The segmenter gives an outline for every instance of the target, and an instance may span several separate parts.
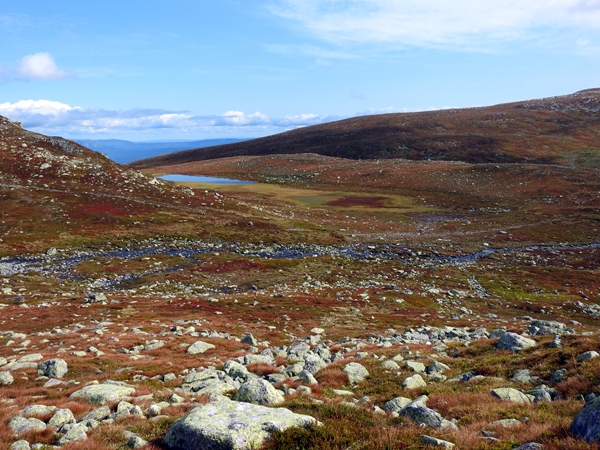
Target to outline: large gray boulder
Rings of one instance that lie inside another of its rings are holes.
[[[106,384],[90,385],[85,387],[71,394],[69,398],[79,398],[86,399],[89,403],[96,404],[104,404],[108,402],[119,401],[135,392],[135,388],[120,384],[104,383]]]
[[[352,362],[345,365],[342,370],[348,375],[349,380],[351,384],[355,384],[361,382],[370,375],[367,369],[359,363]]]
[[[64,376],[68,371],[68,366],[65,360],[59,358],[55,358],[41,362],[37,365],[38,374],[52,378],[60,378]]]
[[[284,408],[272,408],[241,402],[223,400],[198,407],[180,419],[176,420],[166,434],[164,442],[170,450],[189,450],[193,449],[216,450],[242,450],[260,448],[273,432],[286,430],[291,427],[308,427],[319,423],[311,416],[295,414]]]
[[[201,341],[198,341],[191,345],[190,346],[185,352],[191,355],[202,354],[211,349],[215,349],[215,345]]]
[[[504,333],[496,345],[500,349],[505,350],[513,352],[517,352],[536,345],[536,341],[511,332]]]
[[[600,442],[600,397],[597,397],[583,407],[575,417],[570,427],[572,432],[578,437],[589,442]]]
[[[261,405],[274,405],[282,403],[284,400],[283,394],[272,386],[269,382],[263,379],[258,378],[246,382],[241,385],[234,397],[234,400]]]

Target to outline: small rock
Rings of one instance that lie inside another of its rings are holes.
[[[73,442],[87,439],[87,426],[81,423],[78,423],[73,426],[58,440],[57,444],[60,446],[68,444]]]
[[[35,418],[26,418],[18,416],[12,418],[8,424],[12,431],[18,435],[31,431],[36,432],[42,431],[46,429],[46,424],[40,420]]]
[[[240,342],[243,343],[248,344],[253,346],[257,346],[258,344],[258,342],[251,333],[247,333],[244,337],[241,338]]]
[[[405,365],[404,363],[405,368],[417,373],[424,373],[425,371],[425,366],[423,363],[415,361],[405,361]]]
[[[215,345],[201,341],[197,341],[189,347],[186,351],[187,354],[193,355],[198,354],[202,354],[211,349],[215,349]]]
[[[282,403],[284,400],[283,394],[272,386],[270,383],[263,379],[258,378],[246,382],[241,385],[234,397],[234,400],[244,402],[260,405],[274,405]]]
[[[549,378],[551,383],[555,385],[565,380],[567,371],[566,369],[557,369],[551,374]]]
[[[510,401],[520,403],[530,403],[534,400],[533,396],[530,396],[516,389],[512,388],[498,388],[491,391],[491,395],[504,401]]]
[[[509,332],[505,332],[502,336],[496,345],[500,349],[509,351],[513,352],[517,352],[528,348],[533,347],[537,344],[535,340],[523,337],[515,333]]]
[[[521,425],[521,423],[519,420],[512,418],[508,418],[510,419],[503,419],[492,422],[492,425],[504,427],[502,428],[512,428]]]
[[[38,363],[37,370],[38,374],[52,378],[60,378],[64,376],[68,371],[68,366],[65,360],[59,358],[55,358]]]
[[[425,435],[421,435],[421,439],[423,443],[424,444],[429,446],[445,448],[446,449],[454,449],[455,445],[455,444],[448,441],[443,440],[433,437]]]
[[[12,375],[9,371],[2,371],[4,372],[0,372],[0,386],[4,386],[11,385],[14,381],[14,379]]]
[[[10,445],[9,450],[30,450],[31,448],[27,440],[19,440],[15,442]]]
[[[416,374],[412,376],[405,379],[402,383],[402,387],[405,389],[414,389],[422,387],[425,387],[427,384],[419,374]]]
[[[60,428],[64,425],[70,423],[75,423],[76,421],[74,416],[71,410],[66,408],[64,409],[58,409],[51,418],[48,422],[48,426],[55,428]]]
[[[135,449],[139,449],[147,445],[148,443],[149,442],[143,439],[138,436],[132,436],[127,440],[127,445],[131,448]]]
[[[359,363],[352,362],[345,365],[342,369],[348,376],[351,384],[355,384],[361,382],[369,376],[369,373],[367,369]]]
[[[582,363],[594,358],[600,356],[598,352],[594,351],[587,351],[577,356],[577,362]]]
[[[530,442],[513,449],[514,450],[543,450],[544,446],[541,444],[533,442]]]
[[[384,404],[383,409],[385,411],[387,411],[399,413],[403,408],[412,403],[411,399],[404,397],[397,397],[391,400],[390,400]]]
[[[382,367],[385,369],[390,370],[396,370],[400,369],[400,367],[395,361],[391,360],[386,360],[382,363]]]
[[[134,393],[135,389],[124,385],[104,383],[104,384],[93,385],[87,386],[71,394],[69,398],[82,398],[86,399],[93,404],[103,404],[109,402],[118,401]]]

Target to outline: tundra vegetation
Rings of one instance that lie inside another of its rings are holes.
[[[600,407],[600,369],[598,323],[600,316],[600,170],[591,163],[599,152],[591,147],[566,164],[567,151],[554,163],[530,160],[536,148],[535,135],[525,143],[520,161],[470,160],[350,159],[313,153],[246,155],[146,167],[143,174],[69,141],[38,135],[0,118],[0,446],[13,449],[52,448],[104,450],[134,448],[392,449],[417,448],[506,449],[599,449],[600,431],[594,421]],[[258,183],[245,185],[172,184],[153,177],[165,173],[199,174],[247,179]],[[536,103],[554,114],[558,103],[564,118],[582,114],[561,100]],[[218,424],[227,419],[227,433]]]

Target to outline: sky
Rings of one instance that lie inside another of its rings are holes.
[[[300,127],[359,115],[480,106],[566,94],[600,86],[600,0],[120,0],[60,0],[29,0],[20,2],[4,1],[0,13],[0,114],[23,123],[24,127],[38,132],[75,139],[123,139],[137,141],[260,137]]]

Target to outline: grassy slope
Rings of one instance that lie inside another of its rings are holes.
[[[600,90],[588,90],[565,96],[485,107],[413,113],[389,114],[358,117],[325,124],[306,127],[267,137],[235,144],[176,152],[131,163],[132,167],[143,169],[225,157],[309,153],[355,159],[379,159],[402,158],[414,160],[427,160],[462,161],[474,163],[493,162],[526,162],[600,167],[600,122],[598,115],[600,108]]]

